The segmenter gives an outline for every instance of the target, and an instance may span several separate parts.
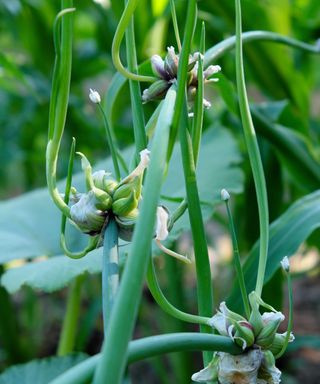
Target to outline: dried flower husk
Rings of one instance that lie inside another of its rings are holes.
[[[230,354],[221,352],[219,354],[220,359],[219,362],[219,366],[218,379],[220,384],[257,384],[258,375],[258,371],[261,365],[263,357],[263,352],[259,349],[254,349],[240,355],[234,356]]]

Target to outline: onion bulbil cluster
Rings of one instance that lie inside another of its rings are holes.
[[[71,203],[70,214],[72,222],[84,233],[94,236],[100,234],[107,223],[111,214],[115,219],[119,228],[119,236],[125,240],[130,240],[132,233],[135,221],[139,213],[138,207],[142,192],[142,182],[144,171],[147,167],[149,162],[149,151],[146,149],[140,152],[140,162],[136,168],[125,178],[119,182],[113,179],[110,174],[103,170],[92,173],[92,168],[88,160],[82,153],[78,152],[82,159],[82,168],[84,172],[87,190],[85,193],[79,193],[75,188],[71,188]]]

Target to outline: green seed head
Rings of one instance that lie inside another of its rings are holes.
[[[111,208],[112,204],[112,199],[110,195],[106,192],[98,188],[95,188],[92,190],[96,198],[96,208],[103,211],[106,211]]]
[[[265,313],[262,315],[262,319],[264,323],[264,325],[262,329],[259,333],[256,338],[255,343],[263,348],[267,348],[271,346],[274,340],[277,331],[280,324],[280,322],[284,320],[284,315],[280,312],[272,313],[274,312],[268,312],[270,313]]]
[[[101,171],[94,172],[92,176],[94,185],[98,188],[99,188],[106,192],[111,196],[118,185],[118,182],[116,181],[111,177],[110,176],[111,174],[103,170],[99,170]]]
[[[234,324],[234,327],[236,331],[234,337],[236,343],[244,349],[253,345],[255,337],[253,332],[253,328],[249,322],[245,321],[239,321]]]
[[[138,207],[139,200],[135,197],[135,191],[134,189],[129,192],[130,193],[125,195],[125,197],[114,199],[114,201],[112,205],[112,210],[114,214],[121,217],[125,217],[127,216]]]

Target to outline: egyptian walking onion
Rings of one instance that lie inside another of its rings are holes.
[[[218,334],[229,337],[242,348],[243,353],[236,356],[223,352],[215,352],[212,361],[204,369],[192,375],[192,380],[199,383],[240,384],[279,384],[281,381],[281,372],[275,365],[275,358],[279,357],[282,351],[286,349],[288,342],[294,341],[294,336],[291,331],[290,318],[289,320],[287,333],[278,333],[279,324],[286,318],[281,312],[277,311],[271,306],[263,301],[258,294],[254,291],[249,294],[249,299],[251,310],[250,315],[248,319],[228,309],[225,302],[221,303],[217,312],[207,323],[215,329]],[[287,274],[289,271],[289,261],[286,256],[281,263],[283,269]],[[259,306],[267,310],[262,315],[259,310]]]
[[[130,241],[133,233],[134,225],[139,213],[139,202],[142,197],[142,182],[144,171],[148,166],[150,150],[144,149],[140,154],[140,162],[136,168],[126,177],[118,183],[108,172],[101,170],[92,173],[92,168],[87,158],[80,152],[76,153],[81,156],[82,167],[85,177],[87,191],[84,193],[80,193],[72,186],[71,191],[70,204],[71,202],[70,217],[72,222],[81,232],[94,236],[100,234],[106,226],[112,214],[118,226],[119,232],[119,237],[126,241]],[[187,257],[179,254],[165,247],[161,242],[167,238],[169,234],[168,230],[169,212],[165,206],[159,206],[157,209],[157,217],[155,239],[157,246],[167,254],[176,258],[186,263],[192,263]]]
[[[101,233],[107,224],[110,217],[113,216],[119,227],[119,236],[125,240],[130,240],[134,226],[134,224],[139,212],[138,207],[142,194],[142,182],[144,171],[147,167],[149,163],[149,157],[150,151],[145,148],[140,154],[140,163],[129,175],[119,182],[112,178],[110,173],[102,170],[92,173],[92,168],[87,158],[82,153],[78,152],[81,157],[82,167],[85,175],[86,187],[87,191],[84,193],[79,193],[75,188],[71,188],[71,196],[70,200],[71,204],[70,213],[70,217],[73,223],[84,233],[94,236]],[[93,93],[92,98],[95,97]]]
[[[144,90],[142,97],[143,102],[147,102],[153,100],[158,100],[164,98],[171,85],[177,81],[178,68],[179,62],[179,55],[176,54],[174,47],[167,47],[167,54],[164,60],[158,55],[153,55],[151,58],[151,65],[153,73],[158,79],[148,88]],[[204,58],[199,52],[195,52],[194,54],[189,56],[188,71],[188,80],[187,84],[188,88],[188,97],[189,101],[193,101],[195,96],[198,85],[198,66],[199,60]],[[210,65],[203,73],[204,84],[218,81],[218,78],[211,78],[211,76],[221,71],[221,67],[218,65]],[[211,108],[211,103],[207,100],[203,98],[203,104],[205,108]]]

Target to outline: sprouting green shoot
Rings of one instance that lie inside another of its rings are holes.
[[[288,322],[285,340],[284,344],[281,350],[275,357],[277,359],[281,357],[285,352],[287,348],[290,341],[291,336],[291,332],[293,328],[293,295],[291,277],[290,271],[289,269],[284,271],[287,279],[287,283],[289,298],[289,313]]]
[[[234,223],[231,211],[229,205],[229,193],[225,190],[221,190],[221,196],[225,203],[227,212],[233,248],[233,260],[238,280],[242,297],[245,313],[248,320],[250,316],[250,308],[247,291],[246,289],[243,271],[242,269],[240,257],[238,243]]]

